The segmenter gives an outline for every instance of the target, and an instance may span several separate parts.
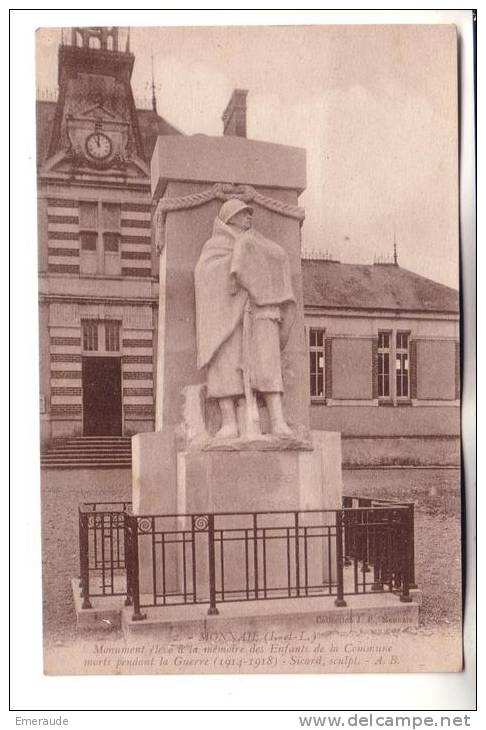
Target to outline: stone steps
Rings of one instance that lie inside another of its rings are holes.
[[[51,444],[49,448],[41,455],[41,468],[69,469],[131,468],[131,437],[80,437],[59,440]]]

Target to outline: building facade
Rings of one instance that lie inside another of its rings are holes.
[[[63,437],[128,436],[153,429],[157,342],[158,264],[151,228],[150,158],[158,135],[181,133],[157,114],[155,98],[151,109],[136,109],[130,81],[135,59],[127,46],[121,51],[118,28],[78,28],[58,50],[58,100],[37,102],[40,371],[41,436],[44,444]],[[459,307],[458,292],[399,267],[397,263],[360,266],[304,257],[302,264],[306,331],[308,347],[311,427],[342,432],[344,464],[457,464],[459,460]],[[232,113],[223,113],[224,133],[246,136],[246,90],[234,91]]]
[[[317,429],[337,430],[342,433],[344,464],[379,464],[458,464],[460,427],[459,301],[457,291],[401,268],[396,261],[389,264],[355,265],[323,260],[303,260],[304,298],[309,359],[311,426]]]
[[[135,107],[130,81],[135,58],[128,48],[120,50],[117,28],[73,29],[69,42],[60,45],[58,59],[58,102],[37,102],[39,287],[40,303],[40,394],[41,428],[43,442],[68,435],[127,435],[154,428],[153,382],[158,294],[157,285],[157,263],[151,239],[150,159],[157,135],[179,133],[157,114],[156,108],[140,110]]]

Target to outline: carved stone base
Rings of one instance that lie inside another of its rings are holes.
[[[258,440],[259,448],[239,439],[219,445],[213,441],[197,448],[192,444],[191,448],[176,455],[176,434],[169,429],[162,432],[139,435],[133,439],[134,513],[139,515],[188,514],[202,515],[213,512],[241,513],[270,511],[333,510],[340,508],[342,499],[341,442],[339,433],[311,431],[311,439],[304,448],[300,442],[289,448],[288,439],[266,436]],[[142,539],[139,546],[141,592],[151,594],[153,583],[151,543]],[[225,551],[227,589],[241,585],[242,556],[236,543]],[[309,546],[309,566],[316,580],[327,580],[327,555],[319,541]],[[179,553],[173,546],[165,576],[167,591],[181,591],[182,572]],[[272,546],[269,542],[268,565],[274,564],[273,576],[279,585],[286,585],[286,568],[282,556],[282,543],[277,541]],[[204,547],[197,553],[203,555],[202,563],[198,565],[198,593],[208,590],[206,551]],[[164,521],[164,530],[187,530],[183,519],[174,517]],[[161,585],[162,577],[159,565],[156,584]],[[235,518],[234,528],[241,527],[241,519]]]
[[[308,509],[337,509],[341,507],[342,487],[340,434],[331,432],[312,432],[310,441],[305,442],[279,437],[267,436],[251,441],[240,439],[218,441],[213,439],[204,445],[178,454],[177,469],[177,499],[178,511],[182,513],[192,513],[226,511],[303,510]]]
[[[297,433],[290,436],[275,436],[270,434],[266,434],[253,438],[220,439],[216,438],[209,439],[204,443],[197,446],[191,445],[191,451],[198,449],[204,451],[229,451],[233,452],[238,451],[271,451],[275,452],[288,451],[313,451],[313,445],[309,436],[307,439],[299,437]]]
[[[295,512],[305,510],[333,510],[341,508],[342,493],[340,433],[312,432],[312,449],[271,447],[272,437],[267,437],[265,449],[242,449],[235,442],[233,451],[229,442],[223,446],[213,443],[203,449],[186,451],[178,454],[177,469],[177,512],[202,515],[206,513],[237,513],[215,519],[215,530],[225,529],[224,564],[224,580],[225,590],[239,591],[245,584],[245,555],[243,538],[244,530],[252,527],[251,513],[285,511],[284,515],[260,516],[258,524],[266,526],[273,539],[268,539],[265,544],[268,585],[276,587],[287,585],[286,545],[282,530],[285,526],[294,524]],[[335,579],[329,572],[329,564],[334,571],[335,555],[332,547],[330,556],[328,539],[310,537],[306,544],[307,568],[301,567],[311,585]],[[204,595],[208,585],[207,549],[201,549],[203,558],[198,564],[198,595]],[[332,514],[312,514],[299,516],[302,525],[335,525],[335,518]],[[272,533],[271,526],[280,528]],[[247,580],[255,581],[254,575]]]

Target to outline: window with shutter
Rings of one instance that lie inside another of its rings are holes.
[[[397,332],[396,337],[396,395],[397,399],[410,399],[409,378],[410,371],[409,366],[409,332]]]
[[[310,383],[310,389],[311,399],[323,399],[325,395],[325,330],[320,328],[309,328],[309,361]]]
[[[378,334],[377,376],[378,382],[378,398],[385,399],[391,398],[390,377],[391,349],[392,333],[383,331]]]

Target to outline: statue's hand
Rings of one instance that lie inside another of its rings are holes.
[[[230,274],[229,287],[229,291],[232,296],[236,295],[238,291],[239,288],[235,272]]]

